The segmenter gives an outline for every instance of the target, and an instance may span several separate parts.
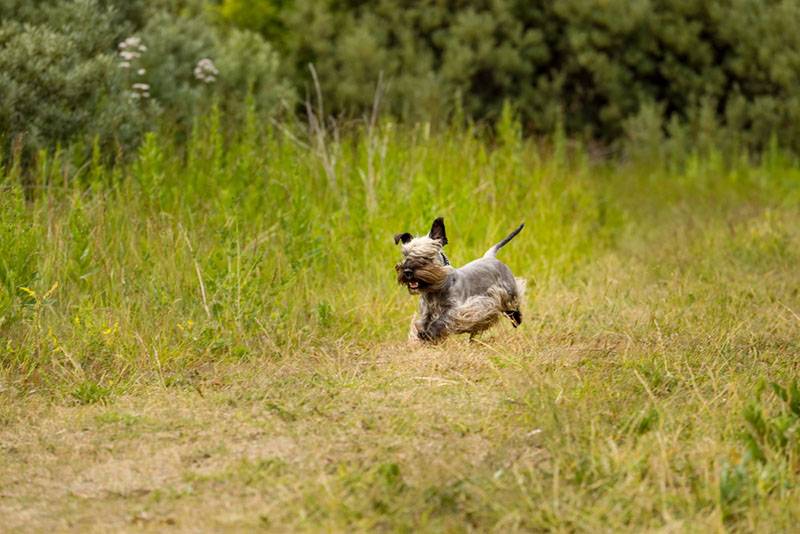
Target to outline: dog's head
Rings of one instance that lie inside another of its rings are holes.
[[[410,293],[438,291],[444,287],[451,269],[449,262],[442,251],[443,246],[448,243],[443,218],[439,217],[433,221],[430,232],[426,236],[415,237],[409,233],[396,234],[394,238],[396,244],[401,244],[403,256],[402,261],[395,266],[398,283],[407,287]]]

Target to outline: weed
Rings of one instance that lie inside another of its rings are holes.
[[[71,395],[78,403],[86,405],[99,403],[104,404],[108,402],[112,394],[112,390],[97,383],[92,381],[85,381],[76,386]]]
[[[777,409],[768,410],[762,401],[763,387],[758,390],[756,399],[747,405],[743,414],[747,427],[743,435],[743,440],[750,455],[759,462],[785,462],[789,469],[796,469],[800,460],[800,392],[797,381],[793,380],[787,387],[771,381],[769,385],[775,396],[779,401]]]

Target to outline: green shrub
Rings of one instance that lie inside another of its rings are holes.
[[[382,0],[224,0],[138,1],[107,0],[0,0],[0,127],[8,144],[22,134],[29,151],[81,136],[128,148],[139,141],[143,131],[164,125],[186,134],[197,116],[206,113],[214,101],[230,122],[241,121],[247,101],[261,117],[277,114],[295,93],[312,94],[309,62],[319,74],[327,112],[335,116],[360,117],[371,111],[376,83],[382,75],[387,87],[382,110],[401,119],[443,124],[457,116],[496,125],[506,101],[518,112],[525,133],[551,133],[562,127],[567,135],[626,146],[635,158],[667,157],[687,150],[701,152],[714,147],[730,153],[762,149],[773,136],[780,147],[800,148],[800,37],[793,29],[800,23],[800,6],[790,0],[712,0],[704,3],[675,0],[542,1],[500,0],[489,2]],[[135,71],[120,69],[117,43],[130,36],[140,37],[147,47]],[[198,79],[194,70],[203,58],[218,72],[213,81]],[[146,84],[150,99],[131,97],[133,83]],[[657,143],[653,153],[641,143]]]
[[[221,0],[215,10],[220,20],[251,31],[263,34],[269,39],[278,39],[285,31],[285,27],[280,17],[281,11],[292,0]]]
[[[800,455],[800,441],[798,434],[800,430],[800,391],[797,381],[793,381],[786,386],[773,382],[768,384],[774,394],[773,398],[765,398],[766,382],[757,385],[754,398],[743,410],[742,416],[747,426],[740,436],[745,451],[740,460],[733,464],[725,460],[720,467],[719,484],[719,497],[724,519],[729,520],[741,514],[751,502],[763,499],[772,493],[779,493],[791,487],[791,477],[798,472],[798,459]]]
[[[249,96],[255,112],[260,116],[270,116],[279,113],[285,103],[291,103],[294,98],[294,93],[289,82],[280,75],[280,62],[277,54],[270,45],[257,34],[249,31],[232,30],[219,44],[216,54],[216,64],[220,72],[215,88],[218,100],[226,111],[241,119],[246,108],[245,104]]]
[[[694,143],[712,141],[732,149],[764,147],[773,132],[781,145],[800,149],[800,36],[792,29],[800,23],[800,8],[795,1],[723,0],[688,2],[677,0],[542,1],[504,0],[465,3],[457,0],[437,2],[334,0],[296,0],[292,2],[256,2],[225,0],[219,11],[225,22],[251,29],[263,28],[290,63],[296,87],[309,87],[308,63],[316,65],[330,112],[360,116],[371,108],[374,85],[382,72],[390,90],[384,104],[395,115],[412,120],[436,121],[462,110],[469,118],[495,123],[506,100],[519,112],[527,133],[553,132],[562,122],[569,136],[584,136],[610,143],[626,138],[628,122],[655,105],[662,110],[663,122],[652,123],[651,134],[675,132]],[[715,122],[714,139],[708,139],[709,112]]]
[[[20,138],[27,155],[32,154],[34,149],[51,146],[84,135],[100,138],[103,144],[115,142],[124,146],[133,143],[146,124],[142,107],[131,101],[123,88],[124,80],[121,76],[114,57],[115,29],[113,12],[101,8],[95,0],[81,0],[74,2],[60,2],[38,13],[38,17],[46,20],[42,23],[6,19],[0,26],[0,131],[4,133],[8,143]]]
[[[163,126],[187,135],[196,116],[209,110],[215,101],[221,102],[224,111],[235,121],[243,116],[247,101],[262,115],[276,114],[283,101],[291,100],[292,90],[279,74],[279,61],[275,53],[259,34],[238,30],[219,32],[197,7],[181,9],[168,2],[127,2],[97,0],[21,2],[6,0],[0,6],[0,111],[0,129],[8,150],[9,144],[20,138],[28,160],[35,151],[83,138],[84,146],[91,147],[96,139],[103,148],[112,145],[130,153],[141,139],[143,132]],[[199,80],[194,68],[205,58],[216,64],[219,74],[213,82]]]
[[[192,118],[197,112],[197,107],[206,95],[204,84],[194,78],[193,69],[199,59],[214,56],[215,44],[214,36],[203,20],[196,18],[177,18],[162,10],[152,16],[139,34],[148,49],[142,54],[141,65],[146,71],[145,80],[151,87],[151,96],[159,105],[170,120],[183,127],[191,123]]]
[[[102,404],[106,404],[110,398],[112,393],[112,389],[91,381],[85,381],[77,386],[72,392],[72,396],[79,404],[86,405],[99,403]]]

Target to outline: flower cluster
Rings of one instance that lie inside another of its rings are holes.
[[[150,86],[146,83],[134,83],[132,86],[132,91],[130,95],[133,99],[147,98],[151,97],[149,92]]]
[[[146,69],[141,67],[137,67],[136,63],[147,49],[139,37],[132,36],[127,38],[118,44],[120,60],[119,68],[135,70],[136,75],[140,77],[145,75]],[[132,99],[150,98],[149,92],[150,86],[146,83],[139,82],[133,83],[130,95]]]
[[[207,84],[214,82],[219,72],[210,58],[204,58],[199,60],[194,69],[194,74],[195,78]]]
[[[119,64],[120,68],[128,69],[131,68],[133,63],[140,58],[142,53],[146,51],[147,47],[142,43],[139,37],[132,36],[119,43],[118,47],[121,60]],[[144,70],[139,68],[139,73],[140,75],[144,74]]]

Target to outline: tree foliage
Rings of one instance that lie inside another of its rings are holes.
[[[322,86],[326,111],[338,116],[358,117],[369,112],[379,77],[388,84],[383,109],[400,120],[442,122],[458,117],[495,124],[506,102],[517,113],[526,134],[560,132],[609,144],[624,140],[629,146],[655,140],[677,150],[719,146],[733,150],[763,148],[771,139],[800,151],[800,82],[800,4],[792,0],[559,0],[373,0],[0,0],[0,130],[7,143],[22,135],[30,148],[47,146],[79,136],[96,136],[124,147],[135,143],[145,129],[166,123],[183,132],[216,101],[225,116],[240,119],[243,104],[250,101],[262,117],[291,107],[292,95],[313,93],[308,65],[314,64]],[[147,47],[134,70],[119,69],[118,43],[129,36],[139,36]],[[219,72],[212,83],[197,78],[193,69],[206,57]],[[148,99],[131,99],[132,83],[146,84]]]
[[[792,0],[711,0],[703,3],[680,0],[474,0],[411,1],[407,0],[300,0],[276,2],[225,0],[224,5],[271,5],[269,21],[280,20],[286,32],[274,39],[292,66],[295,86],[308,86],[308,63],[313,63],[319,73],[327,101],[334,112],[357,115],[370,108],[373,89],[381,71],[391,87],[387,100],[394,115],[411,120],[437,120],[461,108],[470,118],[495,122],[506,100],[519,112],[527,132],[551,132],[562,123],[568,133],[608,141],[639,135],[630,131],[640,113],[650,114],[658,108],[664,134],[682,128],[686,137],[696,140],[706,135],[711,120],[717,140],[748,147],[763,145],[774,133],[782,143],[800,148],[800,34],[792,30],[800,24],[800,4]]]

